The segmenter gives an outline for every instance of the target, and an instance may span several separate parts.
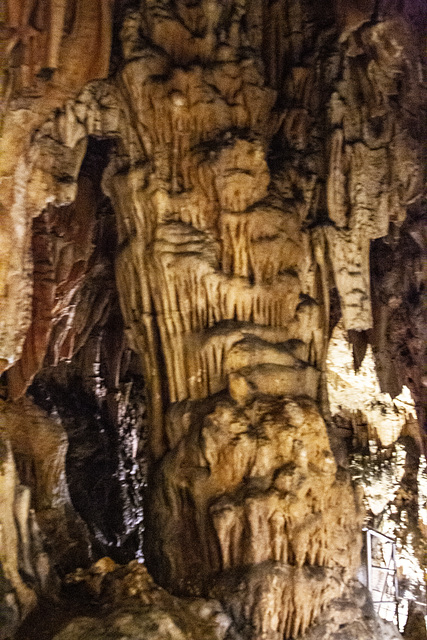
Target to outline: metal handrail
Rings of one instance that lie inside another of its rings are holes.
[[[398,607],[400,599],[398,589],[396,551],[396,544],[395,539],[374,529],[364,527],[363,530],[366,536],[366,560],[367,582],[367,588],[374,597],[374,591],[378,591],[373,588],[372,573],[372,569],[383,571],[393,575],[394,596],[394,600],[385,600],[387,584],[387,576],[385,578],[381,593],[381,600],[373,600],[373,604],[377,606],[377,613],[379,614],[382,604],[396,604],[396,615],[398,625],[399,623],[399,614]],[[381,540],[386,544],[391,544],[391,551],[387,566],[383,566],[373,565],[372,560],[372,536]],[[393,567],[390,566],[392,563]]]
[[[399,594],[399,588],[397,572],[397,561],[396,540],[392,537],[370,528],[364,526],[363,531],[366,537],[366,567],[367,585],[372,597],[372,602],[378,615],[381,615],[381,609],[382,605],[395,605],[393,617],[400,631],[400,622],[404,623],[406,619],[405,613],[399,609],[407,599],[404,594],[402,598]],[[391,544],[391,553],[388,562],[384,557],[384,561],[388,566],[380,566],[372,563],[372,537],[378,538],[385,544]],[[386,573],[382,589],[380,583],[376,589],[373,585],[372,574],[373,570],[384,572]],[[391,573],[394,577],[393,581],[394,593],[394,599],[385,600],[384,597],[393,598],[393,593],[385,593],[387,585],[391,585],[387,578]],[[410,599],[417,605],[427,608],[427,603]],[[374,599],[381,591],[381,600]],[[387,610],[390,615],[392,612],[392,608],[388,606]],[[403,612],[403,620],[400,616]]]
[[[375,529],[369,527],[365,527],[361,530],[364,532],[368,532],[373,535],[377,537],[385,539],[388,541],[395,543],[395,538],[387,535]]]

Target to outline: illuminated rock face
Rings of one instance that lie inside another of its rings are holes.
[[[216,574],[263,564],[263,596],[248,578],[246,598],[254,600],[242,615],[253,628],[252,637],[281,637],[304,631],[325,604],[341,591],[346,573],[357,566],[360,521],[348,481],[338,482],[324,424],[315,406],[323,357],[321,292],[307,238],[301,231],[301,212],[294,201],[286,202],[266,162],[275,93],[265,85],[255,53],[243,56],[244,36],[240,16],[220,43],[214,36],[218,23],[206,28],[206,39],[186,41],[181,36],[182,24],[171,16],[161,18],[148,5],[144,37],[130,43],[130,32],[141,19],[140,13],[131,15],[123,32],[124,50],[130,58],[117,80],[119,99],[124,97],[132,112],[126,139],[121,131],[117,152],[103,179],[118,216],[119,246],[116,268],[125,321],[134,348],[143,357],[151,391],[151,454],[155,464],[148,492],[146,558],[157,580],[180,594],[209,594]],[[200,18],[222,20],[219,4],[212,15],[199,10]],[[281,594],[266,608],[271,595],[273,574]],[[297,591],[302,580],[304,593],[311,593],[309,607]],[[313,579],[307,566],[324,567]],[[318,586],[332,580],[335,576],[335,590]],[[184,58],[192,65],[184,70],[176,64]],[[314,400],[291,401],[300,396]],[[282,603],[286,591],[289,604]],[[200,63],[207,56],[210,65]]]
[[[263,394],[242,403],[226,396],[198,406],[187,404],[181,415],[174,411],[174,425],[189,425],[188,433],[163,458],[153,476],[153,489],[147,521],[147,556],[158,580],[181,594],[212,594],[227,603],[234,598],[239,623],[252,629],[247,638],[287,638],[304,631],[331,599],[340,595],[345,582],[359,564],[361,515],[355,507],[353,492],[348,477],[337,474],[324,423],[313,401],[306,398],[290,399]],[[240,606],[236,604],[236,589],[240,599]]]
[[[2,37],[0,87],[2,102],[0,110],[1,125],[0,154],[1,205],[0,248],[2,257],[0,269],[0,371],[7,369],[19,359],[32,316],[31,304],[32,288],[31,219],[42,211],[32,206],[26,187],[32,164],[30,147],[32,134],[39,128],[54,109],[61,108],[66,101],[73,98],[89,80],[104,77],[108,72],[111,43],[112,21],[112,4],[110,0],[60,0],[56,2],[8,0],[1,7]],[[49,195],[43,190],[43,196],[49,201]]]
[[[19,284],[26,287],[28,220],[38,215],[33,250],[35,280],[31,326],[27,306],[14,326],[5,312],[4,369],[21,357],[9,372],[10,397],[18,398],[46,361],[54,365],[78,352],[103,313],[92,314],[90,296],[82,293],[94,263],[91,243],[99,194],[88,177],[79,173],[89,137],[112,141],[101,187],[111,202],[117,221],[116,281],[127,340],[141,360],[148,393],[148,474],[145,553],[148,566],[158,583],[182,595],[214,596],[229,604],[249,640],[277,640],[303,633],[329,602],[340,595],[358,564],[362,516],[348,478],[336,467],[319,407],[325,405],[325,359],[330,328],[331,288],[338,290],[345,329],[361,334],[372,326],[369,262],[370,241],[388,233],[390,223],[400,225],[421,192],[419,130],[413,106],[420,103],[414,62],[418,59],[403,17],[374,14],[370,3],[336,3],[335,13],[312,3],[208,0],[194,3],[147,0],[138,8],[124,10],[118,30],[121,48],[117,70],[106,80],[93,80],[38,127],[21,172],[13,223],[23,237]],[[45,52],[48,67],[54,70],[59,52],[56,26]],[[112,350],[112,386],[118,386],[122,348]],[[54,23],[62,30],[67,3],[57,3]],[[98,30],[104,25],[108,3],[100,3],[101,13],[91,19]],[[6,310],[18,300],[16,293],[5,296]],[[84,80],[106,74],[95,68]]]

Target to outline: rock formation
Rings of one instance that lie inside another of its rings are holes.
[[[128,545],[136,554],[142,529],[141,491],[145,482],[144,557],[156,582],[176,596],[216,599],[244,640],[286,640],[305,633],[329,604],[345,594],[359,564],[363,507],[346,471],[336,465],[327,432],[326,356],[329,339],[339,314],[354,346],[356,367],[371,340],[383,389],[396,395],[407,382],[422,410],[422,151],[419,7],[366,2],[324,4],[293,0],[92,2],[8,3],[3,147],[3,269],[0,313],[1,357],[8,397],[4,415],[19,411],[28,385],[33,398],[67,427],[70,444],[77,425],[68,413],[83,411],[83,396],[96,419],[82,422],[104,434],[108,472],[101,473],[99,493],[83,490],[85,481],[70,483],[71,498],[90,531],[106,547]],[[63,461],[56,456],[43,494],[49,497]],[[26,436],[10,428],[12,448],[17,462]],[[14,563],[5,570],[16,594],[21,588]],[[146,437],[147,480],[142,480],[141,446]],[[396,266],[384,267],[383,256],[396,256]],[[119,519],[108,525],[109,510],[118,509]]]

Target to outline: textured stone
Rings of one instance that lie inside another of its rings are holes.
[[[2,35],[1,68],[8,70],[2,74],[2,134],[0,140],[1,219],[0,232],[0,249],[2,257],[0,272],[0,371],[5,370],[19,359],[31,318],[32,277],[31,234],[31,219],[42,212],[49,197],[45,185],[39,184],[40,192],[36,198],[29,197],[26,187],[34,160],[30,148],[33,131],[41,126],[52,110],[62,107],[66,100],[74,97],[90,79],[104,76],[108,72],[111,38],[111,0],[61,0],[51,3],[37,0],[30,5],[23,0],[8,0],[2,10]]]
[[[356,366],[362,361],[371,329],[383,386],[399,388],[397,366],[385,371],[397,350],[408,380],[421,363],[419,321],[412,321],[410,310],[420,310],[422,289],[417,281],[391,295],[393,276],[381,269],[382,238],[392,239],[405,222],[421,220],[422,166],[418,32],[410,23],[419,16],[419,8],[358,2],[310,3],[303,0],[167,2],[150,0],[137,4],[64,0],[46,5],[35,1],[28,15],[23,4],[8,2],[9,47],[4,147],[9,150],[2,173],[4,266],[1,276],[2,369],[9,368],[9,398],[18,398],[43,366],[56,367],[58,374],[39,374],[49,387],[70,361],[96,401],[118,432],[123,424],[129,397],[122,382],[130,347],[140,358],[147,391],[148,413],[146,515],[146,560],[157,581],[176,592],[208,596],[231,573],[243,589],[234,606],[250,640],[285,638],[304,631],[340,592],[358,564],[362,514],[347,475],[336,467],[318,406],[327,411],[325,368],[328,341],[339,310],[355,346]],[[102,219],[102,188],[116,216],[117,242],[110,237],[123,323],[116,312],[110,265],[95,221]],[[98,169],[84,167],[93,139],[109,141]],[[406,328],[414,327],[409,354],[401,353]],[[165,613],[163,634],[182,632]],[[125,458],[137,470],[138,438],[132,436],[136,448]],[[106,79],[113,23],[115,28],[111,73]],[[421,253],[402,270],[413,278]],[[421,396],[419,374],[412,376],[414,394]],[[358,619],[350,634],[366,632]],[[134,488],[135,482],[124,472],[120,478]],[[23,513],[29,496],[23,491],[20,501]]]
[[[23,494],[24,488],[19,485],[17,478],[10,442],[2,427],[0,443],[0,575],[0,592],[1,596],[0,607],[2,626],[6,630],[0,629],[1,634],[13,634],[22,618],[26,616],[36,606],[37,600],[35,591],[26,585],[19,573],[19,569],[25,569],[20,563],[19,557],[27,559],[26,569],[33,573],[33,567],[30,563],[30,546],[28,522],[29,517],[27,496]]]
[[[17,403],[11,404],[0,401],[0,415],[2,424],[11,446],[11,455],[17,474],[18,489],[21,496],[22,506],[22,515],[18,521],[20,540],[27,545],[27,551],[20,554],[20,561],[25,565],[20,568],[37,583],[42,582],[37,591],[46,593],[55,589],[55,579],[48,566],[45,578],[38,577],[37,572],[32,566],[36,561],[32,556],[39,554],[45,559],[48,548],[52,566],[61,571],[74,562],[81,563],[87,562],[90,555],[89,542],[86,527],[74,509],[70,498],[66,473],[66,457],[68,445],[67,433],[58,419],[54,420],[28,398],[24,398]],[[30,545],[31,537],[36,538]]]
[[[134,561],[125,567],[120,567],[107,558],[103,558],[86,571],[79,571],[66,577],[68,583],[83,586],[92,597],[96,596],[102,598],[105,614],[102,620],[90,617],[76,618],[55,636],[55,640],[108,638],[115,640],[126,638],[140,637],[146,640],[186,640],[190,638],[198,638],[205,640],[241,640],[233,627],[231,619],[224,613],[219,602],[214,600],[192,599],[177,599],[154,583],[145,566]]]

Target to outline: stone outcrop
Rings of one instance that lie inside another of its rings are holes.
[[[32,285],[31,220],[41,212],[32,208],[26,193],[26,186],[32,165],[31,138],[34,130],[41,126],[52,110],[62,107],[66,100],[74,97],[90,79],[103,77],[108,73],[112,28],[112,3],[108,0],[60,0],[56,2],[8,0],[3,3],[0,16],[2,39],[0,58],[1,72],[1,136],[0,140],[1,218],[0,245],[2,255],[0,285],[0,370],[4,371],[19,359],[32,314]]]
[[[239,588],[236,581],[236,592],[230,599],[226,613],[218,600],[195,598],[175,598],[153,583],[145,567],[134,562],[126,566],[115,565],[109,558],[103,558],[85,571],[78,571],[66,577],[67,583],[80,590],[81,597],[89,596],[101,602],[104,614],[101,619],[89,611],[79,617],[65,623],[61,631],[55,635],[54,640],[85,640],[90,636],[94,640],[108,636],[113,640],[137,636],[142,636],[146,640],[184,640],[190,637],[196,637],[205,640],[244,640],[248,636],[238,612],[242,605]],[[356,582],[351,582],[345,589],[341,596],[332,600],[326,612],[320,616],[307,634],[300,636],[301,640],[347,640],[352,637],[361,640],[397,640],[401,637],[393,625],[383,622],[375,615],[365,589]],[[273,614],[270,597],[265,591],[265,619]],[[251,579],[259,582],[260,577],[254,574]],[[303,581],[300,581],[301,594],[303,598]],[[318,580],[319,591],[324,581]]]
[[[19,555],[21,554],[25,568],[30,574],[34,574],[34,567],[31,555],[31,544],[32,540],[29,531],[29,489],[20,485],[17,479],[16,470],[9,440],[2,430],[1,437],[1,467],[0,471],[1,495],[0,501],[1,511],[1,530],[0,553],[1,569],[0,578],[1,592],[0,609],[2,622],[1,637],[6,638],[14,633],[21,619],[25,617],[36,606],[37,600],[35,591],[24,582],[19,573]],[[47,577],[45,571],[42,577]]]
[[[0,278],[1,359],[9,402],[19,400],[33,381],[32,394],[51,414],[57,410],[74,446],[80,438],[81,448],[68,456],[80,469],[68,485],[75,506],[105,546],[122,545],[142,531],[141,493],[146,482],[144,554],[148,568],[161,586],[176,595],[218,599],[245,640],[281,640],[303,635],[327,607],[345,593],[359,563],[363,509],[346,472],[337,466],[327,434],[326,362],[328,342],[339,314],[353,344],[356,368],[372,341],[383,390],[394,395],[407,382],[419,404],[422,398],[421,246],[422,142],[419,36],[415,26],[422,8],[368,2],[333,2],[229,0],[115,2],[62,1],[8,4],[4,130],[3,215],[4,274]],[[100,440],[109,462],[92,491],[84,489],[89,466],[100,459],[87,444]],[[142,479],[140,459],[145,401],[147,405],[146,479]],[[99,633],[88,619],[68,634]],[[18,430],[13,451],[18,462],[26,436]],[[400,265],[385,269],[382,260],[388,248]],[[120,632],[131,633],[114,612],[109,623]],[[165,633],[175,623],[158,611]],[[83,428],[68,413],[84,413]],[[111,511],[120,516],[108,527]],[[190,633],[177,625],[175,635]]]
[[[165,457],[153,481],[155,486],[151,514],[153,531],[162,531],[161,536],[147,535],[147,547],[155,557],[161,557],[163,570],[157,571],[162,582],[183,592],[197,578],[203,591],[217,572],[272,561],[298,568],[310,566],[335,568],[343,573],[357,566],[361,518],[356,515],[352,490],[346,477],[338,475],[327,437],[324,423],[312,401],[273,399],[267,396],[241,406],[226,398],[218,401],[208,414],[187,412],[180,419],[190,424],[190,431]],[[177,533],[182,547],[177,549]],[[179,416],[175,415],[175,424],[179,422]]]
[[[109,616],[101,621],[88,617],[77,619],[64,628],[55,638],[61,640],[68,638],[85,638],[89,632],[91,638],[102,638],[107,631],[114,638],[136,635],[152,640],[165,638],[184,639],[188,637],[201,638],[208,640],[236,640],[240,637],[234,629],[231,618],[226,615],[218,601],[193,598],[186,600],[176,598],[154,583],[145,566],[134,561],[126,566],[115,565],[109,558],[102,558],[86,571],[78,571],[66,577],[67,584],[84,586],[82,591],[100,599]]]
[[[17,482],[27,494],[27,509],[31,507],[31,515],[34,530],[38,528],[50,552],[50,559],[53,565],[64,570],[71,561],[71,557],[75,551],[74,562],[85,562],[89,556],[86,529],[84,523],[80,521],[71,504],[66,474],[66,457],[68,445],[67,434],[59,421],[48,417],[44,411],[32,403],[27,397],[15,404],[1,403],[0,409],[16,467]],[[24,565],[23,571],[28,575],[33,575]],[[21,540],[27,537],[20,534]]]

